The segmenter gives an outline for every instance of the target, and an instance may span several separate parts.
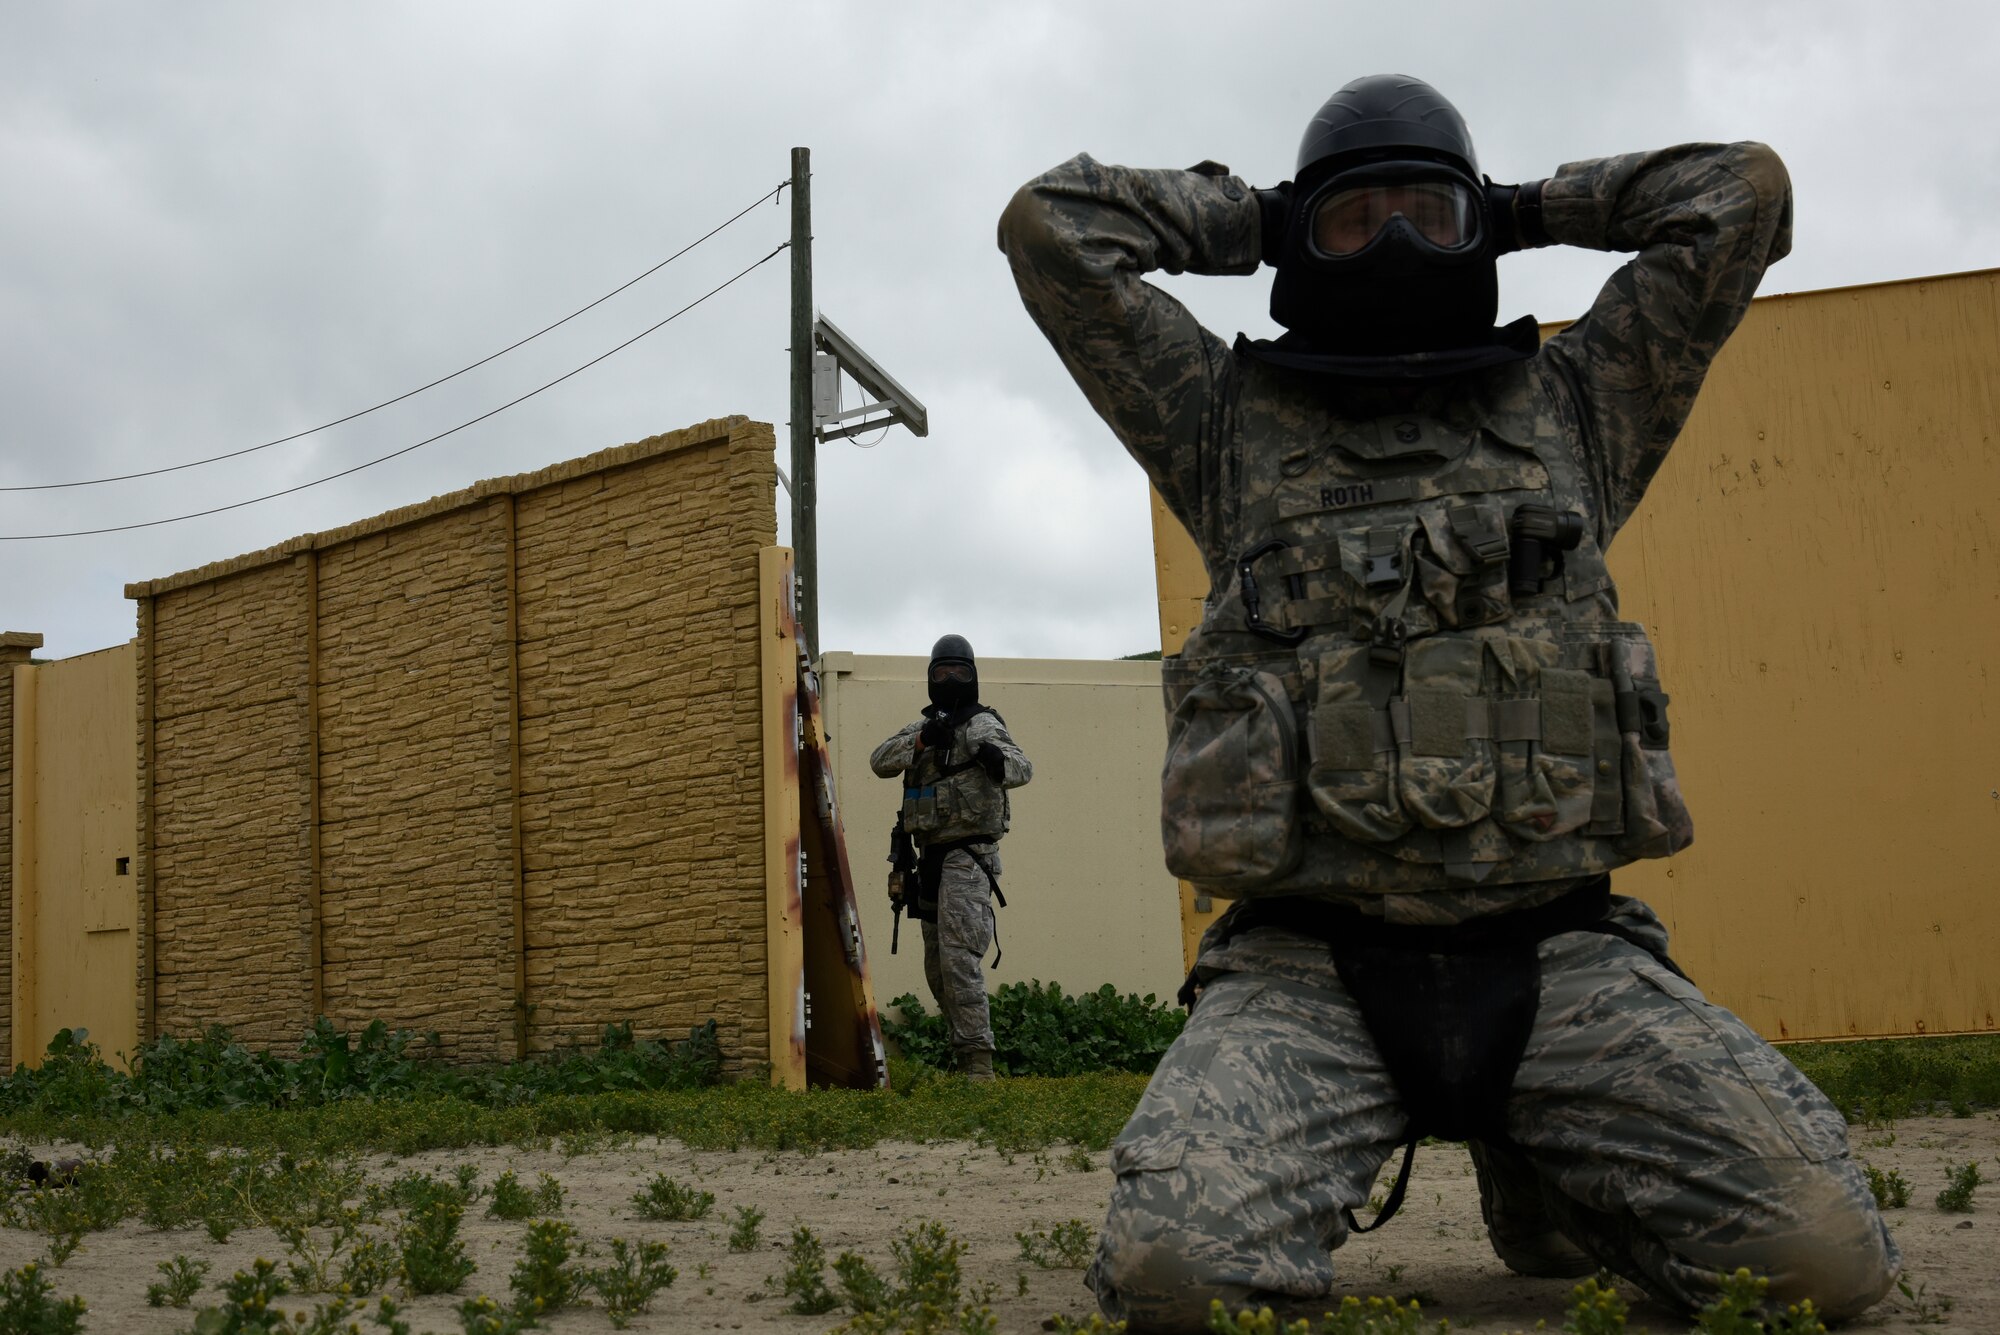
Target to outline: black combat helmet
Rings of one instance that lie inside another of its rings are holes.
[[[1268,247],[1278,270],[1271,294],[1271,316],[1293,333],[1274,346],[1291,352],[1333,355],[1324,369],[1352,369],[1341,359],[1355,359],[1376,370],[1400,358],[1405,374],[1445,374],[1532,351],[1514,326],[1496,331],[1498,240],[1470,133],[1457,108],[1423,80],[1401,75],[1375,75],[1354,80],[1335,93],[1315,115],[1301,140],[1295,176],[1283,213],[1283,235]]]
[[[947,634],[938,639],[933,647],[927,677],[929,698],[939,709],[947,712],[978,702],[978,683],[976,665],[972,648],[964,638],[955,634]]]

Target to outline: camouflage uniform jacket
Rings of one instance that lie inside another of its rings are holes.
[[[917,750],[917,739],[925,720],[910,723],[880,744],[871,755],[870,765],[879,778],[905,776],[903,812],[904,829],[922,846],[975,838],[991,843],[1006,833],[1011,815],[1006,790],[1026,785],[1032,777],[1032,764],[1012,739],[998,714],[983,709],[956,725],[952,747]],[[997,746],[1003,758],[1001,778],[996,782],[976,760],[977,751],[987,741]]]
[[[1666,746],[1665,696],[1643,628],[1622,621],[1602,553],[1632,513],[1686,419],[1707,367],[1742,316],[1765,268],[1789,250],[1791,201],[1783,164],[1762,144],[1695,145],[1566,165],[1544,184],[1544,226],[1555,243],[1638,254],[1614,273],[1587,314],[1522,362],[1415,386],[1375,386],[1279,369],[1202,328],[1179,302],[1141,279],[1149,271],[1250,274],[1260,263],[1259,207],[1243,182],[1217,168],[1161,172],[1108,166],[1081,155],[1023,187],[1002,217],[999,236],[1027,305],[1078,383],[1201,548],[1211,582],[1202,624],[1162,670],[1170,715],[1162,819],[1169,869],[1218,896],[1320,894],[1404,921],[1447,922],[1551,898],[1585,875],[1684,848],[1693,834]],[[1523,503],[1583,517],[1582,541],[1534,594],[1509,594],[1510,529]]]

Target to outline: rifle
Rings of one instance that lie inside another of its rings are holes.
[[[893,915],[891,954],[895,954],[899,945],[900,923],[908,896],[916,890],[920,876],[920,862],[911,837],[904,828],[902,816],[899,811],[890,835],[888,889]]]

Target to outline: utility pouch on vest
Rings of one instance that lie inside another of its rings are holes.
[[[1428,829],[1457,829],[1484,820],[1493,806],[1496,779],[1488,704],[1481,687],[1486,647],[1480,640],[1445,633],[1410,643],[1407,650],[1402,698],[1390,702],[1390,718],[1398,755],[1397,789],[1404,809]]]
[[[1560,668],[1558,647],[1549,641],[1509,638],[1489,642],[1497,686],[1492,706],[1493,741],[1498,763],[1498,796],[1494,817],[1510,834],[1531,842],[1547,842],[1590,824],[1603,794],[1594,779],[1598,747],[1597,686],[1588,672]],[[1614,801],[1616,784],[1608,781],[1601,787],[1612,790]]]
[[[913,835],[927,834],[943,828],[949,824],[954,813],[953,788],[948,782],[918,782],[908,778],[904,791],[901,812],[904,830]]]
[[[1616,764],[1622,775],[1624,792],[1622,827],[1614,846],[1630,857],[1666,857],[1692,842],[1692,823],[1680,790],[1668,744],[1667,694],[1661,692],[1655,651],[1640,627],[1617,622],[1608,650],[1617,741]]]
[[[1396,747],[1387,709],[1370,698],[1375,691],[1386,696],[1391,681],[1375,681],[1380,668],[1372,666],[1368,644],[1339,647],[1319,656],[1317,693],[1308,734],[1310,761],[1306,784],[1314,804],[1338,832],[1361,843],[1387,843],[1403,836],[1412,826],[1396,792]]]
[[[1420,593],[1442,627],[1467,629],[1505,620],[1512,612],[1507,577],[1510,543],[1503,508],[1498,498],[1455,500],[1448,504],[1425,507],[1417,516],[1422,529],[1416,549],[1416,571]]]
[[[1245,663],[1211,662],[1191,671],[1176,657],[1164,662],[1162,678],[1169,708],[1167,753],[1162,778],[1161,826],[1166,865],[1173,874],[1218,894],[1240,894],[1283,875],[1297,865],[1303,846],[1297,789],[1297,723],[1284,682],[1276,673]]]

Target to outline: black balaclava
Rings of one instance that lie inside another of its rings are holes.
[[[949,713],[976,704],[978,700],[977,670],[972,647],[963,637],[948,633],[935,643],[926,676],[930,700],[940,713]],[[963,683],[954,681],[938,682],[931,679],[930,669],[942,662],[962,663],[973,672],[972,681]]]
[[[1250,344],[1253,354],[1285,366],[1372,378],[1429,378],[1531,355],[1536,344],[1531,320],[1496,329],[1498,247],[1494,223],[1469,133],[1461,114],[1428,83],[1404,75],[1375,75],[1354,80],[1335,93],[1314,117],[1301,142],[1269,306],[1274,320],[1292,331],[1277,341]],[[1401,212],[1389,217],[1365,244],[1345,254],[1329,254],[1314,243],[1314,214],[1341,194],[1391,185],[1452,193],[1464,209],[1456,242],[1439,246]]]

